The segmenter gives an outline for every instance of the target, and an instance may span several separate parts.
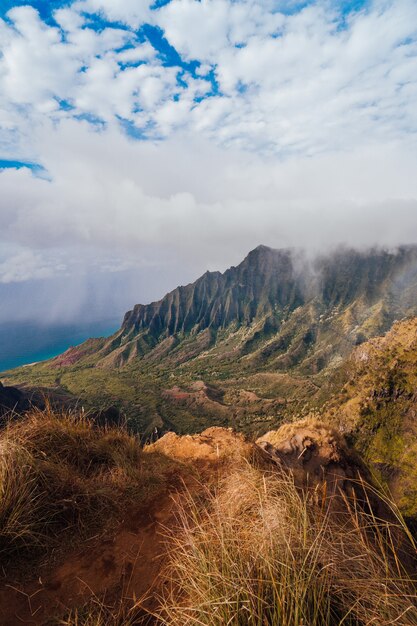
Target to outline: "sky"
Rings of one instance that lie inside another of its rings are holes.
[[[24,1],[0,0],[0,320],[38,318],[44,320],[112,316],[135,304],[159,298],[169,289],[196,278],[207,269],[221,269],[239,262],[249,250],[262,243],[274,247],[296,246],[320,250],[343,244],[359,246],[417,243],[417,2],[413,0],[337,1],[257,0],[127,0]]]

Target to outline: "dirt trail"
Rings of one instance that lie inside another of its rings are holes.
[[[166,539],[160,530],[168,525],[173,514],[174,502],[169,493],[158,500],[158,506],[144,512],[131,513],[119,528],[107,537],[90,541],[66,556],[63,562],[54,568],[41,568],[38,579],[26,585],[9,583],[0,590],[0,625],[5,626],[15,626],[19,623],[36,626],[44,624],[51,615],[62,614],[68,609],[80,606],[93,595],[101,598],[104,594],[109,603],[122,592],[125,597],[144,598],[151,587],[155,588],[156,581],[163,565],[166,548]]]
[[[163,490],[142,508],[130,509],[119,526],[110,533],[82,543],[78,548],[62,557],[58,565],[41,567],[35,580],[24,584],[8,580],[7,584],[0,582],[0,626],[15,626],[19,624],[34,626],[44,625],[53,616],[64,615],[67,610],[81,606],[92,597],[105,598],[106,604],[121,596],[138,599],[155,593],[163,582],[161,575],[168,547],[165,529],[173,526],[175,522],[175,502],[185,488],[191,495],[204,488],[237,459],[248,455],[253,449],[253,445],[228,429],[210,428],[200,435],[179,437],[171,433],[147,448],[150,453],[159,453],[174,461]],[[143,603],[148,608],[152,607],[152,597]]]
[[[340,437],[325,425],[316,422],[306,421],[281,427],[280,431],[273,431],[258,440],[258,445],[248,442],[243,436],[224,428],[211,428],[198,435],[179,436],[169,433],[146,449],[149,453],[163,455],[168,461],[168,472],[165,476],[166,481],[158,494],[142,508],[130,509],[121,523],[112,532],[83,543],[78,549],[62,557],[58,565],[41,568],[36,579],[26,584],[0,583],[0,626],[14,626],[21,624],[40,626],[50,623],[51,617],[62,616],[69,609],[79,607],[93,597],[104,598],[107,605],[118,598],[147,598],[143,605],[152,609],[156,593],[164,583],[163,571],[169,546],[166,529],[175,527],[176,500],[180,499],[185,490],[192,495],[200,494],[211,484],[215,484],[244,459],[255,458],[271,470],[279,466],[292,472],[297,483],[302,487],[308,477],[310,486],[327,483],[326,493],[335,493],[336,489],[342,489],[348,496],[351,481],[365,470]]]

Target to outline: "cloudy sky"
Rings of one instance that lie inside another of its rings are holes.
[[[417,243],[417,2],[413,0],[337,1],[255,0],[38,0],[24,1],[0,0],[0,319],[37,316],[101,315],[161,296],[167,289],[195,278],[206,269],[225,269],[258,244],[320,248],[345,243],[355,245]]]

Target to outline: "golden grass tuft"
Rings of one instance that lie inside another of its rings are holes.
[[[172,626],[360,626],[417,625],[415,584],[400,561],[392,536],[402,533],[406,542],[410,540],[400,520],[388,523],[360,510],[355,504],[336,516],[328,506],[316,505],[311,497],[296,488],[290,475],[282,473],[268,473],[248,465],[224,481],[203,507],[190,496],[179,508],[178,528],[168,536],[174,544],[169,569],[170,584],[162,599],[161,623]]]
[[[100,524],[108,522],[123,503],[123,494],[130,489],[136,489],[140,483],[142,451],[136,439],[121,429],[96,428],[84,415],[68,413],[58,414],[48,408],[44,411],[33,410],[26,418],[19,421],[11,421],[0,434],[0,553],[3,562],[18,557],[29,557],[62,541],[65,536],[73,534],[80,538],[88,531]]]

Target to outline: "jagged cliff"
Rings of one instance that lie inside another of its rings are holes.
[[[248,254],[241,264],[224,272],[207,272],[192,284],[176,288],[159,301],[146,305],[137,305],[125,315],[121,330],[101,352],[111,355],[106,362],[111,364],[122,365],[133,358],[143,356],[165,340],[164,352],[172,352],[185,338],[194,338],[196,350],[191,350],[190,357],[194,356],[214,344],[219,331],[250,326],[255,320],[270,317],[274,324],[287,312],[295,309],[305,301],[306,284],[304,275],[296,270],[293,253],[289,250],[273,250],[262,245]]]
[[[286,417],[306,414],[312,404],[322,404],[344,382],[335,380],[333,372],[339,373],[341,365],[356,346],[389,330],[395,320],[417,314],[417,247],[401,247],[395,250],[376,249],[364,251],[343,249],[311,258],[297,250],[276,250],[259,245],[239,265],[224,272],[208,272],[192,284],[177,288],[155,303],[136,306],[126,314],[119,331],[109,338],[91,339],[48,362],[15,372],[7,378],[13,382],[28,383],[62,394],[72,394],[93,409],[114,406],[131,420],[137,430],[147,433],[155,427],[183,432],[195,432],[211,425],[232,425],[247,432],[256,432],[278,426]]]
[[[296,272],[293,254],[290,250],[274,250],[260,245],[246,257],[241,264],[224,272],[207,272],[194,283],[176,289],[159,301],[146,306],[136,305],[133,310],[128,312],[123,320],[123,328],[127,331],[139,332],[144,329],[156,338],[173,335],[177,333],[196,333],[207,328],[217,329],[226,328],[232,323],[249,324],[257,317],[270,313],[277,309],[283,310],[295,308],[305,302],[305,276]]]
[[[193,358],[227,340],[231,333],[240,332],[240,340],[234,342],[234,357],[252,354],[256,366],[269,362],[282,369],[302,364],[310,371],[323,369],[332,358],[345,354],[355,344],[388,329],[395,318],[417,312],[417,248],[405,246],[394,251],[374,250],[363,252],[348,249],[310,259],[300,252],[292,250],[276,250],[260,245],[246,256],[241,264],[224,272],[207,272],[194,283],[176,288],[159,301],[146,305],[139,304],[126,314],[121,329],[105,343],[93,344],[87,353],[96,352],[103,366],[122,366],[136,358],[141,358],[153,352],[156,360],[168,357],[174,362],[180,363]]]

